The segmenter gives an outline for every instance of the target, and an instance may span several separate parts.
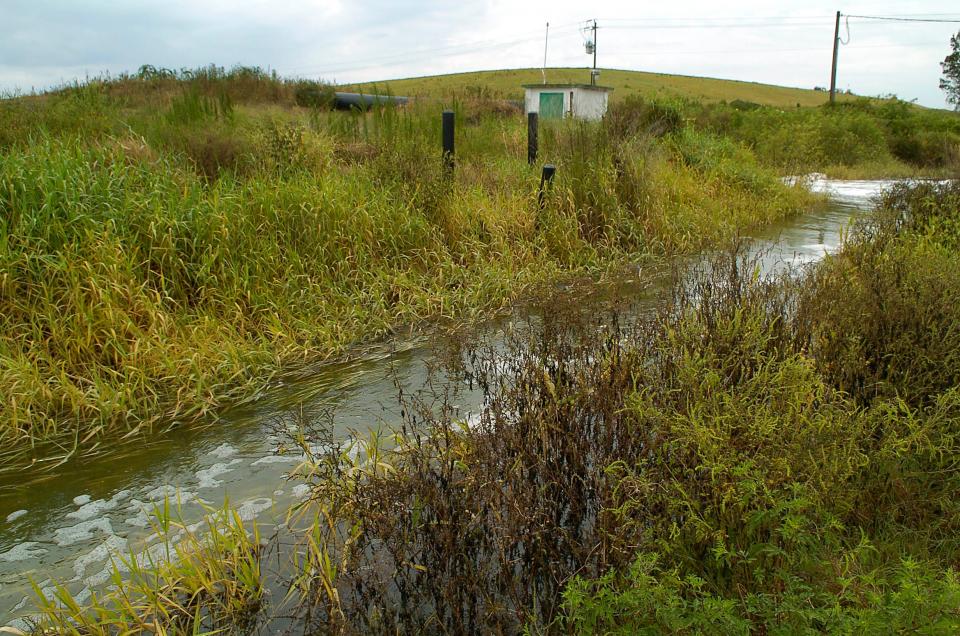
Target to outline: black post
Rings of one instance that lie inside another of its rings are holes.
[[[455,116],[453,111],[445,110],[442,114],[442,134],[443,156],[444,164],[447,170],[452,171],[454,167],[455,144],[454,143],[455,137],[454,133],[455,129]]]
[[[539,207],[542,211],[545,206],[545,185],[551,185],[556,171],[555,165],[551,164],[546,164],[543,166],[538,195],[538,201]]]
[[[532,165],[536,162],[538,153],[538,113],[534,112],[530,112],[528,115],[528,164]]]
[[[833,45],[833,50],[830,91],[829,100],[831,104],[835,103],[836,95],[836,82],[838,59],[839,41],[839,32],[841,12],[837,10],[836,15],[835,29]]]

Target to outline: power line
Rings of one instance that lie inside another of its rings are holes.
[[[716,17],[708,17],[702,16],[697,18],[683,17],[657,17],[635,18],[598,18],[598,22],[601,21],[605,23],[616,22],[686,22],[694,20],[702,22],[726,22],[742,20],[759,21],[778,21],[801,20],[820,20],[832,18],[832,15],[807,15],[805,16],[738,16]]]
[[[940,23],[960,23],[960,19],[943,19],[923,18],[907,17],[885,16],[876,16],[844,14],[847,18],[865,19],[881,21],[904,22]]]
[[[697,54],[758,53],[801,52],[814,52],[823,51],[823,47],[772,48],[759,48],[755,47],[742,49],[699,49],[679,50],[675,49],[665,50],[661,49],[639,50],[618,51],[618,55],[627,56],[637,55],[664,56],[679,54]],[[858,45],[847,47],[851,50],[872,49],[902,49],[935,48],[937,45],[903,44],[883,44],[871,45]]]
[[[809,26],[821,26],[822,22],[817,21],[833,16],[819,16],[808,15],[802,16],[705,17],[701,18],[607,18],[604,22],[636,23],[598,27],[618,30],[655,29],[679,30],[683,29],[798,28]],[[426,48],[359,59],[353,58],[349,66],[307,66],[286,68],[284,72],[302,72],[315,73],[338,72],[367,69],[377,65],[391,66],[421,59],[429,56],[448,57],[467,54],[500,47],[526,43],[540,39],[538,35],[526,38],[507,41],[490,40]],[[931,22],[954,23],[960,20],[926,17],[919,16],[943,16],[956,14],[898,14],[885,16],[870,16],[852,15],[844,17],[905,22]],[[564,37],[576,32],[582,23],[568,23],[553,31],[555,37]],[[659,24],[655,22],[673,22],[673,24]]]
[[[303,73],[323,75],[322,74],[362,70],[378,67],[389,67],[425,59],[454,57],[482,51],[528,43],[534,41],[539,41],[539,36],[508,41],[490,41],[460,45],[451,45],[426,49],[420,49],[407,52],[356,60],[350,65],[301,67],[284,69],[284,72],[298,71]],[[558,37],[565,38],[574,35],[579,30],[572,30],[566,32],[562,31]]]
[[[754,29],[761,28],[765,29],[776,28],[793,29],[815,27],[822,27],[827,21],[819,21],[821,22],[782,24],[752,22],[717,24],[708,23],[696,24],[669,24],[623,25],[613,25],[604,28],[620,30],[688,30],[711,29]]]
[[[629,22],[638,22],[642,23],[657,22],[727,22],[748,21],[752,22],[783,21],[817,21],[835,18],[832,14],[823,14],[819,15],[749,16],[734,16],[718,17],[700,16],[695,18],[687,17],[654,17],[632,18],[597,18],[604,23]],[[957,11],[949,13],[914,13],[892,14],[881,16],[849,16],[865,18],[891,20],[921,21],[926,19],[951,22],[960,20],[955,19],[960,15]]]
[[[465,53],[503,46],[509,46],[531,41],[540,37],[531,37],[512,40],[487,40],[417,49],[407,51],[364,58],[351,58],[352,66],[365,63],[378,63],[392,60],[409,58],[413,56],[420,57],[426,55],[439,54],[443,56],[444,51],[449,51],[453,54]],[[311,66],[289,67],[285,71],[308,71],[327,68],[343,70],[344,66],[328,67]],[[560,37],[566,37],[573,34],[575,30],[560,30]]]

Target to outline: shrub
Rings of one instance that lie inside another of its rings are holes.
[[[334,91],[331,86],[317,82],[305,80],[299,80],[294,85],[294,98],[297,105],[302,107],[313,108],[329,108],[333,105]]]
[[[960,508],[952,495],[960,486],[955,460],[960,450],[960,391],[941,386],[934,398],[916,406],[892,393],[864,405],[819,370],[840,361],[829,349],[812,345],[826,328],[851,333],[847,325],[823,326],[803,303],[816,284],[798,278],[760,281],[736,258],[710,263],[673,290],[673,302],[657,313],[641,313],[635,320],[562,312],[553,304],[541,323],[513,333],[508,345],[471,347],[450,357],[454,376],[483,391],[485,409],[469,427],[459,421],[445,396],[404,402],[405,424],[389,451],[381,438],[330,449],[304,466],[316,489],[304,511],[324,520],[311,526],[309,564],[301,581],[311,602],[303,612],[331,631],[420,631],[432,627],[446,631],[617,632],[872,632],[885,626],[947,633],[960,627],[960,581],[953,567],[960,555]],[[909,246],[915,230],[901,225],[889,242]],[[912,377],[893,375],[890,383],[909,390]],[[942,192],[933,195],[934,207],[950,204]],[[941,314],[937,325],[956,324],[953,314]],[[307,450],[325,434],[300,439]]]

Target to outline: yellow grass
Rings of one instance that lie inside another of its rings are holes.
[[[611,98],[616,101],[632,94],[648,96],[678,96],[711,102],[741,100],[779,107],[818,106],[828,101],[828,92],[750,82],[623,70],[603,69],[600,78],[600,84],[614,88]],[[387,90],[396,95],[431,97],[447,97],[454,93],[466,93],[481,89],[499,97],[517,99],[522,98],[522,84],[542,82],[541,69],[523,69],[496,70],[410,78],[346,85],[341,89],[364,91]],[[589,70],[580,68],[549,68],[547,72],[547,81],[558,83],[589,83]],[[853,96],[841,95],[840,99],[852,99]]]

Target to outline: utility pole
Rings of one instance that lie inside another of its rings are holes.
[[[596,71],[597,63],[597,22],[595,18],[593,21],[592,33],[593,31],[593,71],[591,74],[591,84],[594,85],[596,84],[596,79],[597,75]]]
[[[839,31],[841,12],[837,10],[836,15],[835,31],[834,35],[831,80],[829,101],[831,105],[835,103],[836,95],[836,80],[838,61],[839,41]]]

